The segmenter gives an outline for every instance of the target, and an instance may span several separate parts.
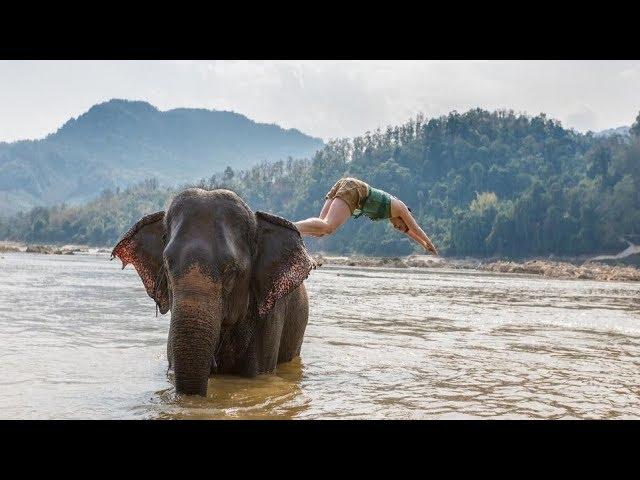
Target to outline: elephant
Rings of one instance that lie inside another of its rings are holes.
[[[170,201],[167,209],[143,217],[129,229],[113,249],[111,259],[120,258],[123,270],[129,263],[134,266],[147,292],[163,315],[172,311],[167,344],[168,369],[174,369],[176,393],[206,396],[209,377],[216,373],[235,374],[249,377],[274,371],[278,363],[289,361],[299,356],[309,313],[308,296],[303,282],[316,265],[306,249],[299,230],[286,219],[260,211],[253,212],[236,193],[225,189],[205,190],[198,188],[189,188],[176,194]]]

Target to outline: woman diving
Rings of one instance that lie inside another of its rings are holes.
[[[315,217],[300,221],[294,223],[303,235],[318,237],[332,234],[347,221],[350,216],[357,218],[363,214],[374,220],[388,219],[396,229],[404,233],[434,255],[439,254],[429,238],[413,218],[411,211],[403,202],[385,191],[371,187],[366,183],[355,178],[348,177],[338,180],[325,197],[325,202],[319,217]]]

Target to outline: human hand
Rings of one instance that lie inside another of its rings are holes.
[[[430,240],[426,240],[424,244],[424,247],[427,251],[428,252],[432,253],[434,256],[438,256],[438,251]]]

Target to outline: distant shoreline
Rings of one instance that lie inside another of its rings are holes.
[[[405,257],[332,256],[318,254],[312,255],[318,264],[325,265],[367,267],[406,268],[432,268],[463,269],[503,273],[513,273],[538,275],[550,278],[575,279],[588,279],[606,281],[640,281],[640,269],[633,266],[619,265],[609,265],[605,263],[586,260],[572,262],[561,260],[537,259],[516,261],[485,259],[461,259],[442,257],[434,257],[423,255],[412,255]]]
[[[5,253],[25,253],[48,254],[64,255],[87,254],[95,253],[97,254],[110,253],[112,249],[105,247],[92,247],[85,245],[67,244],[63,245],[41,244],[29,244],[21,242],[4,241],[0,241],[0,254]]]
[[[550,278],[573,279],[587,279],[605,281],[640,281],[640,268],[628,265],[614,265],[582,258],[562,259],[539,258],[535,259],[524,259],[516,261],[496,259],[435,257],[426,255],[412,255],[400,257],[380,257],[359,255],[341,256],[318,253],[311,255],[319,266],[374,267],[395,268],[399,269],[418,268],[463,269],[501,273],[512,273],[536,275]],[[0,241],[0,258],[2,253],[16,252],[62,255],[91,254],[105,255],[111,252],[111,247],[92,247],[85,245],[55,245],[29,244],[18,242]]]

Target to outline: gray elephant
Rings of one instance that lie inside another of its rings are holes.
[[[175,371],[175,385],[178,393],[206,395],[209,376],[214,373],[226,373],[250,376],[273,371],[278,363],[289,361],[299,355],[308,317],[308,297],[303,282],[315,265],[305,248],[300,233],[292,223],[282,218],[261,212],[253,213],[244,201],[233,192],[222,189],[209,191],[193,188],[182,191],[173,198],[168,209],[143,217],[123,237],[113,249],[112,258],[119,257],[124,266],[133,264],[150,296],[162,314],[172,310],[167,349],[169,365]]]

